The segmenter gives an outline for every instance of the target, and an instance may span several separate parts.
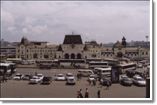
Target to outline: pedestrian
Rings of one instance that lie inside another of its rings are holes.
[[[3,74],[2,81],[3,82],[5,82],[5,76]]]
[[[7,82],[7,78],[6,75],[4,79],[5,81],[6,82]]]
[[[80,98],[80,91],[77,91],[77,98]]]
[[[83,98],[82,89],[80,89],[79,93],[79,97],[82,98]]]
[[[87,87],[85,93],[85,98],[89,98],[89,94],[88,89]]]
[[[35,76],[37,76],[37,72],[35,72]]]
[[[101,98],[100,94],[100,90],[98,90],[97,95],[98,98]]]
[[[77,76],[77,80],[80,80],[80,73],[78,73]]]
[[[79,74],[77,74],[77,80],[79,80]]]
[[[91,85],[91,80],[86,80],[90,83],[88,84]]]
[[[94,78],[93,83],[94,87],[96,84],[96,80]]]
[[[110,85],[109,81],[106,81],[106,87],[107,85],[106,89],[108,90]]]

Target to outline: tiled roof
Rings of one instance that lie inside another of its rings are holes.
[[[82,41],[81,36],[79,35],[65,35],[64,41],[63,44],[83,44]]]

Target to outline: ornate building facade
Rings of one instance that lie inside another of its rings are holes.
[[[40,59],[46,59],[50,60],[55,58],[56,56],[56,49],[57,51],[56,47],[57,49],[56,45],[48,45],[47,42],[40,42],[34,41],[30,42],[28,39],[23,37],[21,40],[21,41],[17,47],[16,50],[16,57],[19,58],[26,59],[26,60],[30,59],[28,60],[33,59],[37,60]]]
[[[81,36],[82,35],[65,35],[65,37],[63,43],[59,45],[50,45],[46,42],[37,42],[30,41],[26,38],[23,37],[20,42],[16,49],[16,56],[17,58],[28,59],[42,60],[43,59],[49,60],[60,59],[104,59],[121,57],[130,58],[130,59],[135,58],[149,58],[150,54],[150,50],[149,48],[133,47],[127,47],[127,43],[125,37],[123,37],[121,42],[119,41],[116,42],[113,47],[106,47],[101,44],[99,44],[95,41],[94,41],[83,43]]]

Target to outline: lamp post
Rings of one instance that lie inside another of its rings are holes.
[[[141,57],[140,56],[140,46],[138,46],[138,58],[137,62],[138,64]]]

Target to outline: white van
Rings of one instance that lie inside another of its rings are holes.
[[[87,77],[95,73],[91,70],[78,70],[78,74],[79,74],[84,77]]]

